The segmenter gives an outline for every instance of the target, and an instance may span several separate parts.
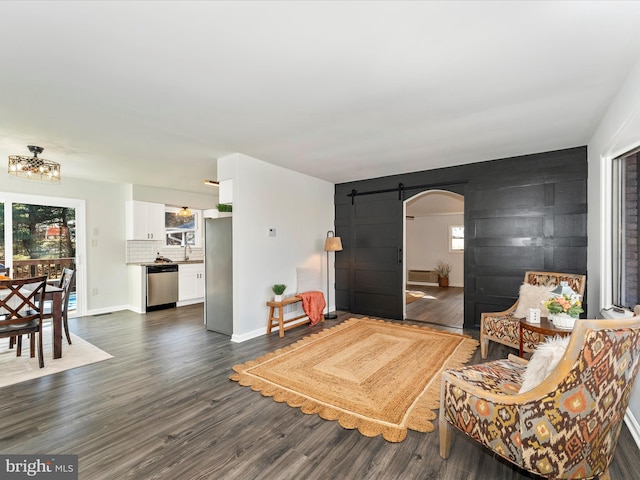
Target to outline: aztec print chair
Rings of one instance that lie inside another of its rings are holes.
[[[520,297],[513,306],[503,312],[482,313],[481,318],[480,343],[482,359],[486,359],[489,341],[497,342],[513,348],[519,349],[519,320],[526,315],[517,316],[513,314],[518,310]],[[524,277],[524,284],[535,285],[557,286],[562,281],[566,281],[573,290],[583,296],[585,288],[586,279],[585,275],[550,272],[526,271]],[[540,339],[536,332],[524,331],[523,348],[524,352],[532,352]],[[529,305],[534,308],[540,305]]]
[[[610,478],[608,468],[612,459],[640,363],[640,317],[617,320],[578,320],[560,361],[541,382],[525,393],[519,393],[528,361],[512,355],[506,360],[499,360],[445,371],[442,376],[439,421],[441,457],[447,459],[456,428],[507,460],[527,471],[548,478]]]

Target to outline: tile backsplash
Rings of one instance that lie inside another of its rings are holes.
[[[128,240],[126,243],[126,263],[147,263],[154,262],[158,252],[162,256],[170,259],[174,261],[182,261],[184,258],[184,248],[172,247],[168,247],[164,246],[162,241],[148,241]],[[192,250],[188,254],[190,260],[204,260],[204,248],[200,248],[192,247]]]

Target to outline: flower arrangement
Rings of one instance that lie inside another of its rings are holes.
[[[569,294],[571,295],[563,294],[552,297],[543,304],[546,307],[550,314],[559,314],[564,313],[574,318],[578,318],[580,314],[584,312],[580,298],[580,295],[576,293]]]

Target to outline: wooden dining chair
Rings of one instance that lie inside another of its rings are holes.
[[[69,346],[72,344],[68,324],[68,308],[71,290],[75,279],[76,273],[75,269],[64,268],[61,276],[56,286],[63,289],[62,306],[62,314],[64,329]],[[43,314],[43,319],[51,319],[53,315],[52,313],[53,301],[47,300],[44,305]]]
[[[42,325],[43,319],[42,308],[46,284],[46,276],[14,280],[0,280],[0,338],[17,338],[16,356],[20,356],[22,347],[22,335],[30,334],[30,356],[35,358],[35,350],[36,334],[38,334],[38,355],[40,368],[44,368],[44,361],[42,337]]]

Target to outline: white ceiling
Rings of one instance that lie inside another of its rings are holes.
[[[216,177],[215,159],[236,151],[335,183],[583,145],[587,143],[611,101],[640,55],[640,2],[366,2],[132,2],[0,2],[0,155],[27,154],[27,144],[44,146],[42,157],[61,162],[64,175],[208,192],[201,180]]]

